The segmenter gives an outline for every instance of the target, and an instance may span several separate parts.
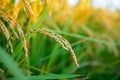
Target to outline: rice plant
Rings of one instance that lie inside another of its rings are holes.
[[[76,5],[72,7],[68,4],[67,0],[1,0],[0,3],[0,80],[44,80],[51,79],[51,80],[55,79],[62,80],[95,80],[93,79],[102,80],[119,80],[120,76],[119,70],[119,66],[120,59],[119,61],[120,43],[119,30],[120,16],[118,11],[112,12],[106,9],[105,10],[101,9],[96,9],[92,6],[91,1],[85,0],[80,0]]]

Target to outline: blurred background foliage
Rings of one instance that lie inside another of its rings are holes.
[[[120,78],[120,24],[120,12],[119,10],[115,11],[111,11],[107,9],[95,8],[92,4],[92,0],[80,0],[76,5],[72,6],[69,5],[67,0],[30,0],[30,4],[32,8],[34,14],[33,18],[28,15],[27,15],[22,6],[20,0],[19,1],[15,0],[1,0],[0,3],[0,9],[6,13],[18,22],[21,26],[25,34],[27,34],[29,30],[34,29],[36,29],[44,27],[51,29],[60,34],[70,42],[76,54],[80,67],[76,68],[68,52],[63,49],[56,43],[51,39],[39,33],[34,33],[31,38],[27,38],[27,44],[29,51],[30,73],[31,75],[35,75],[40,74],[40,75],[45,74],[59,73],[64,74],[71,74],[86,75],[88,76],[88,80],[119,80]],[[26,71],[26,66],[24,58],[24,53],[23,49],[19,50],[22,45],[23,44],[19,44],[21,40],[15,40],[13,43],[12,41],[14,53],[10,54],[13,58],[23,70],[25,73]],[[6,45],[6,41],[1,31],[0,32],[0,45],[6,49],[9,52],[5,46]],[[7,76],[11,76],[0,62],[0,67],[4,72],[4,76],[9,77]],[[79,80],[79,77],[78,79],[75,80]]]

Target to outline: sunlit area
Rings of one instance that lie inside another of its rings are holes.
[[[120,0],[0,0],[0,80],[119,80],[120,78],[120,70],[119,72],[120,66]]]
[[[109,9],[107,10],[113,11],[120,10],[120,6],[119,3],[120,5],[120,0],[113,0],[115,1],[111,0],[93,0],[92,3],[93,7],[96,8]]]

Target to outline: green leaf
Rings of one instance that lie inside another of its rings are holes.
[[[60,79],[73,78],[84,77],[80,75],[76,75],[64,74],[54,74],[52,75],[47,75],[33,76],[27,76],[26,79],[33,80],[37,80],[46,79],[44,80],[49,79]],[[6,80],[19,80],[19,78],[9,78]]]
[[[84,39],[88,41],[96,42],[106,44],[118,45],[118,43],[105,41],[105,40],[96,39],[91,37],[84,36],[79,34],[80,35],[77,34],[65,32],[60,32],[60,34],[62,34],[73,37],[81,39]]]
[[[18,78],[20,80],[29,80],[24,78],[26,77],[24,75],[17,65],[10,56],[11,55],[8,55],[1,47],[0,50],[0,59],[1,61],[8,70],[13,76]]]

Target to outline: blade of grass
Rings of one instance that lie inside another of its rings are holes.
[[[32,45],[31,43],[31,48],[30,55],[31,53],[30,58],[31,67],[32,66],[39,66],[39,68],[42,64],[42,62],[40,62],[42,57],[44,57],[45,53],[44,55],[45,51],[46,38],[47,37],[40,34],[36,34],[32,37],[31,41]]]
[[[43,74],[49,75],[47,74],[53,74],[49,72],[36,67],[32,66],[29,67],[32,69],[38,71]]]
[[[16,64],[10,56],[3,50],[2,49],[1,47],[0,49],[0,59],[5,66],[12,75],[20,80],[27,80],[29,79],[25,79],[25,77],[21,70],[20,70]]]
[[[110,42],[103,40],[93,38],[84,36],[79,34],[80,35],[77,34],[65,32],[59,32],[62,34],[73,37],[81,39],[84,39],[90,41],[97,42],[101,43],[106,44],[118,45],[120,45],[114,42]]]
[[[59,49],[58,53],[54,53],[59,55],[68,54],[68,53],[62,53],[62,51],[65,50],[63,48]],[[39,61],[42,62],[48,59],[51,57],[51,55],[49,55]],[[82,42],[79,41],[72,44],[72,47],[77,45]],[[59,54],[58,53],[59,53]]]
[[[39,28],[40,26],[45,20],[48,15],[49,11],[52,9],[55,4],[56,0],[55,2],[54,0],[50,7],[47,7],[44,11],[40,17],[37,22],[31,29],[35,30]]]
[[[79,78],[77,77],[81,78],[79,77],[85,77],[81,75],[77,75],[63,74],[52,74],[54,75],[49,75],[35,76],[29,76],[25,78],[31,80],[35,80],[48,79],[60,79],[73,78]],[[19,78],[9,78],[6,80],[19,80]]]
[[[33,30],[38,29],[45,20],[48,15],[48,13],[50,9],[48,8],[47,7],[40,17],[37,22],[32,28]]]
[[[66,30],[70,27],[71,21],[70,20],[72,19],[68,19],[68,20],[64,26],[62,30],[62,31],[66,32],[64,31],[68,31]]]
[[[40,50],[39,51],[39,56],[40,54],[38,61],[35,63],[40,66],[38,67],[41,67],[44,62],[43,60],[42,62],[42,59],[46,54],[45,55],[46,51],[45,53],[46,49],[47,40],[47,36],[41,35],[43,37],[41,37],[39,42],[40,42],[39,46]]]
[[[51,65],[55,62],[57,58],[57,54],[56,53],[58,52],[59,46],[60,45],[56,44],[55,45],[51,54],[51,57],[47,65],[47,70],[50,69]]]

